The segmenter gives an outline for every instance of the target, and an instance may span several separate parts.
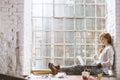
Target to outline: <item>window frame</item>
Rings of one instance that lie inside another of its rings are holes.
[[[93,18],[89,16],[87,18],[85,15],[86,13],[84,9],[84,16],[80,16],[76,17],[77,16],[72,17],[68,17],[67,15],[67,17],[63,16],[57,16],[59,17],[55,16],[54,9],[55,11],[54,6],[53,4],[53,17],[52,18],[50,17],[47,18],[51,18],[52,21],[51,22],[53,25],[53,19],[63,19],[63,20],[67,19],[71,19],[72,18],[75,23],[76,18],[77,19],[81,19],[82,18],[86,20],[83,21],[85,21],[84,26],[85,24],[85,30],[82,31],[85,32],[83,31],[88,32],[86,31],[93,32],[91,31],[96,32],[100,32],[98,33],[103,32],[106,30],[96,30],[96,27],[95,30],[87,30],[86,24],[87,20],[85,19],[92,19],[93,19]],[[58,32],[57,31],[59,32],[63,30],[54,30],[53,26],[51,29],[51,34],[54,34],[52,35],[51,36],[51,54],[52,52],[51,56],[52,54],[51,59],[53,59],[53,60],[50,61],[53,62],[54,62],[54,58],[55,58],[54,55],[54,46],[53,48],[54,44],[53,41],[54,43],[54,38],[55,36],[54,31]],[[96,45],[95,46],[95,53],[97,53],[97,46],[100,45],[100,44],[96,42],[96,39],[94,44],[92,44],[86,43],[81,45]],[[95,12],[96,10],[96,5],[106,5],[104,4],[96,3],[95,1],[95,4],[91,3],[88,3],[83,5],[85,9],[86,7],[86,5],[94,5],[95,7]],[[100,18],[105,19],[105,17],[96,17],[97,14],[96,13],[94,18],[96,19],[95,22],[98,22],[96,20]],[[43,33],[44,29],[43,31],[41,30],[34,30],[33,32],[39,31],[37,32],[42,31]],[[76,32],[76,30],[65,30],[68,31],[72,31]],[[97,34],[95,34],[95,38],[97,38]],[[76,25],[74,23],[74,29]],[[58,45],[62,45],[60,42]],[[87,49],[86,46],[85,47],[85,51]],[[87,59],[87,57],[83,57],[84,60],[84,58]],[[63,5],[61,3],[58,5]],[[37,16],[35,17],[32,18],[37,18]],[[34,50],[33,53],[36,53]],[[74,65],[75,63],[75,59],[74,60]],[[74,8],[74,12],[75,14],[75,10]],[[79,30],[77,31],[81,31],[83,30]],[[42,18],[44,18],[44,17],[40,17]],[[95,26],[97,26],[96,23]],[[47,31],[48,31],[50,30],[45,30]],[[42,4],[43,5],[46,3]],[[75,9],[75,4],[74,7]],[[65,51],[64,54],[65,56]],[[39,16],[38,19],[39,18],[40,18]],[[65,31],[64,29],[63,31]],[[75,58],[75,56],[73,57]],[[65,60],[64,58],[63,60]],[[86,39],[85,40],[86,42]],[[64,43],[63,44],[64,46]],[[85,61],[86,63],[86,60]]]

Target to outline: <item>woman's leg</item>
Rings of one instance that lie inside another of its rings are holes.
[[[56,68],[58,71],[63,72],[64,72],[69,75],[81,75],[84,70],[89,71],[91,75],[97,75],[98,73],[102,73],[102,68],[96,67],[98,66],[94,66],[84,65],[86,66],[78,65],[70,66],[60,67],[59,71],[52,63],[52,65],[51,69],[54,74],[53,70],[54,71],[53,69]],[[56,70],[55,69],[55,71],[56,71]]]
[[[72,65],[74,66],[69,66],[61,67],[60,70],[62,72],[64,72],[69,75],[80,75],[83,70],[84,72],[84,66],[78,65]]]
[[[73,66],[66,67],[62,67],[61,66],[60,71],[64,72],[69,75],[81,75],[84,70],[90,72],[91,75],[97,75],[98,73],[102,73],[103,71],[101,70],[103,69],[96,66],[92,66],[86,65],[85,66],[79,65],[75,65]]]
[[[90,71],[91,76],[92,75],[96,75],[100,73],[103,73],[102,68],[103,67],[93,66],[87,65],[83,67],[86,68],[84,69]]]

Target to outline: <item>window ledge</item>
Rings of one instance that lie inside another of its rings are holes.
[[[32,70],[31,73],[34,74],[50,74],[52,72],[49,70]]]

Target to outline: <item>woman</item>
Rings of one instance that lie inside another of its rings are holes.
[[[90,74],[94,75],[98,75],[96,74],[101,73],[108,74],[108,70],[112,68],[113,67],[114,55],[114,51],[112,41],[111,35],[108,33],[101,33],[99,37],[100,41],[101,41],[102,45],[100,49],[98,54],[94,57],[95,61],[94,59],[95,62],[91,65],[87,65],[83,66],[81,65],[77,65],[66,67],[61,67],[58,65],[59,66],[55,66],[51,63],[48,64],[50,65],[48,65],[51,70],[53,75],[57,74],[59,71],[64,72],[66,72],[66,74],[73,75],[80,75],[82,71],[83,72],[85,70],[90,71]]]

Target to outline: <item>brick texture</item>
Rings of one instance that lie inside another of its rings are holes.
[[[108,12],[107,19],[107,32],[108,30],[109,34],[110,32],[113,37],[114,44],[115,50],[115,69],[116,67],[115,71],[116,69],[116,74],[117,76],[115,80],[119,80],[120,76],[119,77],[120,73],[120,61],[119,63],[120,59],[120,53],[119,55],[120,51],[120,48],[119,50],[120,46],[120,0],[107,0],[107,14]]]
[[[119,63],[120,59],[120,52],[119,47],[120,49],[120,0],[116,0],[116,43],[115,41],[116,45],[115,43],[116,48],[115,46],[116,50],[116,68],[117,72],[117,76],[120,80],[120,75],[119,77],[120,73],[120,61]]]
[[[23,36],[22,38],[23,32],[23,9],[24,11],[23,6],[24,8],[23,2],[25,1],[21,0],[0,0],[0,45],[1,43],[0,48],[0,73],[13,75],[17,76],[21,76],[22,70],[22,62],[21,57],[22,59],[22,54],[23,48],[22,49],[23,44],[22,46],[23,40],[22,42],[23,38],[22,40]]]

